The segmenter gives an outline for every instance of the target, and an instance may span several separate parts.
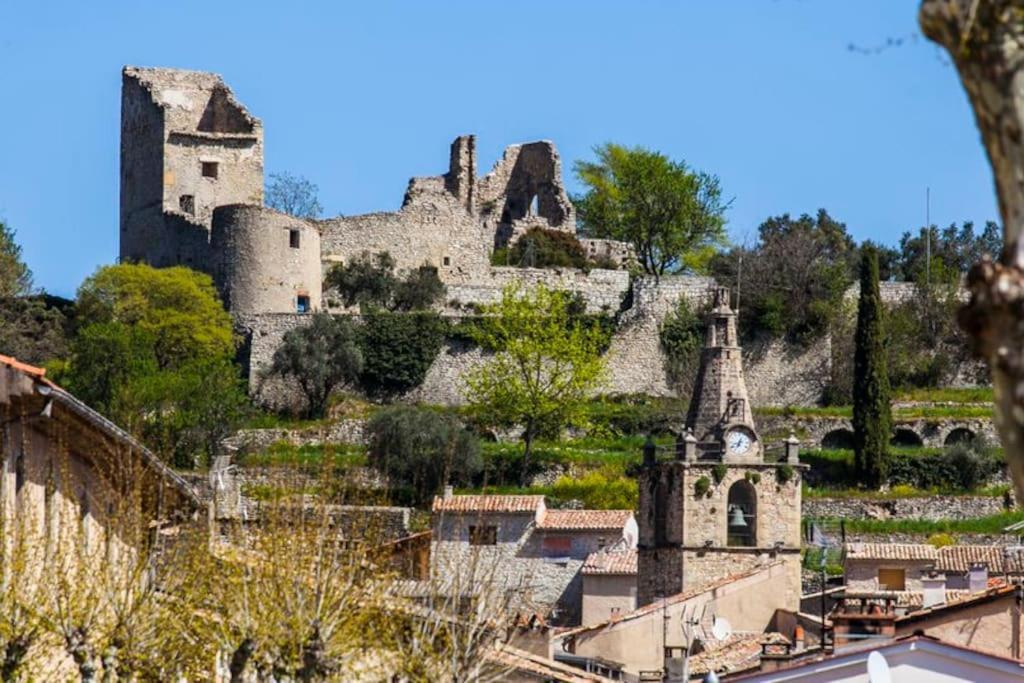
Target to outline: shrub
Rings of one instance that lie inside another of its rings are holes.
[[[991,463],[985,461],[984,456],[976,445],[972,443],[960,443],[952,446],[947,450],[943,457],[949,470],[953,473],[955,480],[961,489],[968,491],[974,490],[984,483],[992,472]]]
[[[659,333],[661,347],[666,356],[666,370],[668,377],[680,395],[689,395],[692,391],[703,345],[705,327],[704,318],[691,308],[685,298],[680,298],[675,310],[665,317]]]
[[[694,487],[694,493],[697,498],[702,497],[709,491],[711,484],[710,480],[707,476],[703,476],[696,480]]]
[[[416,503],[425,503],[447,483],[454,485],[467,485],[483,469],[478,440],[454,416],[427,409],[405,406],[396,406],[377,413],[367,424],[369,439],[368,463],[386,477],[394,488],[404,487]]]
[[[436,266],[425,264],[400,276],[395,273],[395,260],[386,252],[371,254],[365,251],[347,263],[333,265],[325,279],[326,287],[335,289],[346,306],[358,305],[363,308],[383,308],[396,311],[408,311],[428,309],[444,296],[446,289],[438,276]]]
[[[676,398],[659,398],[642,395],[617,395],[601,397],[587,406],[588,420],[595,426],[619,435],[662,434],[676,427],[686,415],[686,402]]]
[[[297,382],[307,400],[306,417],[322,417],[326,411],[330,394],[338,386],[356,380],[363,368],[363,356],[357,344],[356,334],[348,320],[325,313],[316,313],[308,325],[293,329],[285,334],[282,343],[275,352],[268,374],[272,376],[291,377]]]
[[[595,509],[635,509],[638,497],[638,484],[636,479],[626,476],[612,468],[603,468],[588,473],[581,477],[562,476],[557,479],[550,489],[550,494],[554,499],[562,501],[577,500],[586,508]]]
[[[951,534],[944,532],[931,534],[927,540],[928,544],[938,548],[954,545],[956,544],[956,539]]]
[[[794,479],[795,471],[793,467],[787,464],[781,464],[776,469],[776,479],[779,485],[784,485]]]
[[[726,475],[728,470],[727,466],[723,463],[719,463],[714,465],[711,471],[712,476],[716,485],[721,483]]]
[[[761,481],[761,477],[760,473],[748,471],[745,475],[745,480],[752,484],[756,486]]]
[[[405,391],[420,385],[443,345],[447,327],[437,312],[421,311],[410,313],[395,313],[377,309],[368,312],[365,316],[359,339],[359,344],[364,362],[359,380],[368,393],[378,395],[391,395]]]
[[[539,227],[532,227],[512,245],[507,254],[507,264],[522,267],[548,268],[553,267],[566,267],[587,269],[589,265],[585,249],[573,233]]]

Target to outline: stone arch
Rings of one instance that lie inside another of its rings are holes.
[[[726,508],[727,546],[753,547],[757,545],[757,493],[755,487],[748,481],[744,479],[734,482],[729,489]]]
[[[854,449],[854,434],[852,430],[845,428],[830,429],[821,439],[821,447],[829,449]]]
[[[960,444],[972,442],[977,438],[977,434],[972,430],[966,427],[955,427],[948,432],[943,442],[943,446],[951,446],[956,444]]]
[[[908,427],[898,427],[893,430],[893,434],[891,438],[890,443],[895,446],[903,446],[920,447],[924,445],[922,437],[915,431]]]

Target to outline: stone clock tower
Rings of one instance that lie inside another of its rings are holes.
[[[798,462],[798,444],[792,436],[769,456],[756,428],[745,385],[735,310],[731,309],[728,289],[716,288],[708,319],[701,361],[682,436],[673,457],[660,460],[653,449],[646,450],[639,483],[638,606],[702,586],[760,566],[781,561],[791,575],[789,595],[773,596],[782,608],[797,609],[800,595],[800,568],[801,468]]]

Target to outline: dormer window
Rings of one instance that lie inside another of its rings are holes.
[[[211,161],[203,161],[201,164],[201,173],[204,178],[217,179],[219,174],[219,163]]]

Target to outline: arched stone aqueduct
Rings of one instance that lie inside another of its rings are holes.
[[[906,420],[897,420],[894,424],[894,442],[898,445],[918,445],[928,447],[942,447],[961,441],[966,441],[980,436],[991,443],[998,443],[998,437],[992,420],[987,418],[964,419],[960,418],[921,418]],[[852,448],[852,419],[842,417],[821,417],[807,418],[779,416],[760,420],[762,432],[781,433],[789,430],[796,434],[804,448]]]

